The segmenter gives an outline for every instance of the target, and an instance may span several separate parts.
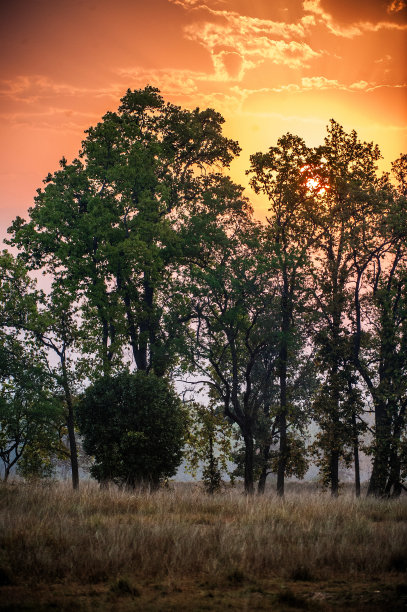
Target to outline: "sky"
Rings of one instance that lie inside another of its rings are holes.
[[[43,178],[56,169],[62,156],[70,160],[78,154],[84,130],[96,123],[107,110],[115,110],[126,90],[142,88],[148,84],[158,87],[166,100],[188,108],[211,106],[225,116],[224,134],[239,141],[243,151],[231,168],[232,178],[245,186],[250,153],[268,150],[286,132],[299,134],[310,147],[322,143],[329,119],[334,118],[348,131],[356,129],[361,139],[378,143],[383,155],[381,169],[389,169],[391,161],[407,151],[407,2],[403,0],[147,0],[6,0],[0,5],[0,237],[5,237],[7,227],[17,214],[27,218],[27,211]],[[266,213],[268,203],[248,191],[259,219]]]

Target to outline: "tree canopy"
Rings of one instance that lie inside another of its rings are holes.
[[[323,145],[310,148],[298,135],[285,134],[265,152],[252,153],[247,172],[252,190],[269,201],[266,222],[255,220],[248,191],[233,182],[226,172],[240,148],[237,142],[223,135],[223,117],[213,109],[184,109],[164,101],[157,88],[149,87],[126,92],[117,110],[108,112],[86,132],[78,156],[70,162],[62,157],[59,169],[46,177],[25,220],[19,217],[11,223],[9,243],[19,251],[16,257],[5,251],[0,258],[0,381],[3,440],[12,445],[12,427],[35,421],[38,434],[27,435],[26,447],[37,448],[62,428],[69,442],[74,488],[79,482],[76,427],[79,422],[86,449],[94,458],[93,474],[101,481],[109,479],[133,485],[143,480],[155,487],[161,479],[172,475],[180,460],[185,415],[174,391],[173,381],[186,376],[207,393],[208,404],[190,418],[189,455],[194,466],[198,456],[206,462],[206,479],[213,491],[219,485],[219,460],[225,465],[226,449],[241,459],[246,494],[264,490],[267,474],[276,471],[278,495],[283,495],[286,476],[304,474],[311,454],[320,468],[321,479],[336,497],[339,492],[341,466],[355,464],[355,491],[360,492],[359,455],[362,446],[373,462],[368,492],[375,495],[400,495],[406,471],[407,239],[406,154],[393,162],[392,173],[378,174],[379,148],[331,119]],[[48,289],[39,290],[30,274],[41,272],[48,277]],[[238,439],[234,450],[220,434],[219,428]],[[311,423],[317,432],[311,445],[306,438]]]
[[[185,417],[180,400],[169,384],[161,377],[141,371],[133,374],[124,372],[113,377],[107,376],[100,378],[91,386],[87,388],[77,407],[77,414],[80,432],[83,437],[85,451],[94,457],[94,463],[91,469],[92,475],[101,482],[110,480],[133,487],[144,485],[156,489],[162,479],[173,476],[181,461],[185,434]]]

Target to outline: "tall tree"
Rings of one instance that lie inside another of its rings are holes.
[[[355,267],[357,271],[351,315],[353,322],[353,354],[356,367],[371,396],[374,409],[374,438],[372,447],[373,468],[368,491],[370,495],[401,494],[401,439],[406,426],[405,416],[407,404],[406,384],[407,358],[407,255],[406,246],[407,208],[405,180],[405,169],[407,156],[403,156],[392,165],[398,182],[397,187],[392,186],[387,175],[377,182],[375,196],[377,211],[376,218],[370,218],[370,232],[354,254]]]
[[[376,175],[376,162],[380,156],[379,148],[372,143],[361,142],[354,130],[348,135],[339,124],[331,119],[324,144],[316,149],[314,167],[317,173],[321,203],[318,225],[319,236],[314,255],[314,296],[320,316],[320,321],[315,338],[319,366],[323,381],[316,407],[323,408],[316,411],[316,417],[322,429],[321,438],[324,442],[324,455],[326,463],[326,477],[334,496],[338,495],[339,479],[339,460],[344,453],[345,431],[352,438],[346,395],[347,382],[345,374],[350,371],[348,366],[350,357],[349,353],[350,331],[347,318],[352,282],[355,276],[354,251],[356,245],[360,245],[374,211],[374,202],[371,197]]]
[[[271,147],[267,153],[256,153],[250,157],[251,167],[248,173],[252,175],[250,183],[256,193],[266,194],[270,203],[267,234],[278,265],[273,273],[277,275],[278,281],[277,285],[279,301],[278,312],[274,311],[270,316],[277,317],[280,331],[278,342],[278,359],[277,364],[279,396],[278,402],[277,429],[279,433],[279,447],[277,477],[277,492],[281,497],[284,493],[284,480],[288,458],[288,432],[289,420],[294,421],[294,406],[292,394],[289,389],[289,373],[290,365],[297,361],[299,352],[304,349],[304,307],[307,297],[307,269],[311,248],[316,239],[317,201],[313,196],[313,184],[311,159],[312,153],[301,138],[288,133],[279,139],[276,147]]]
[[[44,189],[39,190],[28,222],[18,219],[12,225],[13,243],[23,250],[31,267],[44,269],[57,276],[63,274],[66,281],[87,304],[82,313],[91,318],[98,342],[94,344],[100,357],[102,371],[108,374],[115,359],[120,361],[122,345],[129,347],[137,369],[163,375],[171,364],[174,352],[173,341],[177,336],[176,319],[172,319],[170,329],[165,329],[164,320],[172,294],[171,279],[179,260],[197,239],[185,234],[186,220],[196,212],[195,201],[198,195],[224,180],[217,170],[227,166],[240,149],[237,143],[222,135],[223,117],[211,109],[188,111],[163,101],[157,89],[148,86],[142,90],[128,90],[116,112],[108,112],[96,126],[88,129],[78,158],[69,164],[63,158],[60,170],[46,178]],[[199,231],[205,231],[202,222]]]
[[[228,226],[219,226],[220,235],[211,245],[210,256],[204,266],[194,263],[188,271],[189,281],[189,300],[194,313],[194,323],[190,331],[189,358],[197,372],[203,374],[203,380],[211,389],[212,397],[222,404],[225,416],[238,426],[245,445],[244,486],[247,494],[254,493],[254,430],[274,366],[273,360],[260,378],[254,367],[264,351],[270,351],[270,346],[274,343],[277,332],[269,315],[272,309],[275,292],[274,279],[272,273],[275,263],[262,229],[247,218],[233,218]]]

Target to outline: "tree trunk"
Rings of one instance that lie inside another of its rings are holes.
[[[390,421],[387,412],[386,406],[382,403],[378,403],[375,407],[375,414],[376,436],[374,454],[373,467],[368,489],[368,496],[372,496],[381,497],[385,495],[386,484],[388,477],[391,432]]]
[[[277,473],[277,493],[280,497],[284,496],[285,475],[287,460],[287,372],[288,350],[288,335],[290,328],[290,320],[292,308],[289,307],[288,292],[288,282],[287,273],[284,267],[283,273],[284,283],[281,308],[282,306],[281,334],[279,356],[279,373],[280,395],[279,431],[280,440]]]
[[[401,468],[400,459],[397,450],[396,445],[393,441],[392,447],[390,452],[389,469],[389,475],[385,490],[385,495],[387,496],[396,498],[400,496],[402,490],[401,483]]]
[[[331,493],[332,497],[338,497],[339,491],[339,451],[332,449],[330,456],[330,471],[331,489]]]
[[[360,497],[361,490],[360,481],[360,473],[359,450],[359,443],[357,429],[356,419],[356,415],[353,411],[352,416],[353,438],[354,469],[355,473],[355,493],[356,497]]]
[[[392,497],[400,497],[403,488],[401,480],[401,469],[400,446],[401,435],[405,427],[406,404],[404,403],[399,409],[398,413],[395,419],[390,452],[390,458],[389,467],[390,471],[389,478],[389,491]]]
[[[260,475],[258,483],[258,487],[257,491],[259,495],[264,494],[265,490],[266,481],[268,473],[268,465],[270,450],[270,444],[265,444],[263,448],[263,466]]]
[[[68,406],[67,424],[69,440],[70,450],[71,471],[72,475],[72,485],[75,490],[79,489],[79,472],[77,450],[74,425],[74,417],[72,403],[71,401]]]
[[[68,431],[70,455],[72,482],[73,489],[75,490],[79,489],[79,473],[77,449],[75,434],[73,405],[71,393],[69,388],[69,384],[65,361],[62,356],[61,360],[63,379],[63,385],[67,407],[67,419],[66,423]]]
[[[266,481],[269,471],[269,465],[270,451],[271,445],[269,441],[273,439],[274,429],[274,424],[271,432],[269,432],[261,449],[262,453],[263,463],[258,483],[258,487],[257,491],[259,495],[263,495],[265,491]],[[266,418],[266,422],[270,421],[269,420],[270,414],[270,406],[268,401],[266,401],[263,406],[263,411]]]
[[[254,448],[252,435],[249,433],[244,433],[245,453],[244,478],[244,486],[246,495],[254,495],[254,477],[253,454]]]
[[[341,382],[339,376],[339,357],[338,353],[339,341],[339,332],[333,334],[335,345],[333,348],[332,360],[331,383],[332,407],[331,419],[332,431],[331,446],[329,454],[329,466],[331,490],[332,497],[338,497],[339,493],[339,467],[340,451],[342,447],[341,432],[340,409],[340,394]],[[334,329],[339,330],[339,323]]]
[[[148,350],[150,347],[150,366],[152,365],[153,357],[151,353],[153,352],[154,334],[152,319],[152,315],[154,295],[154,289],[150,282],[146,273],[144,273],[143,288],[144,286],[143,297],[143,311],[139,325],[140,332],[139,337],[139,359],[142,364],[142,369],[146,370],[149,369],[148,358]]]
[[[283,411],[279,417],[280,442],[279,451],[279,455],[277,473],[277,493],[280,497],[284,497],[285,476],[285,472],[287,459],[287,430],[286,415],[286,411]]]

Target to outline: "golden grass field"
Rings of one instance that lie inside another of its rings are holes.
[[[102,491],[94,484],[82,484],[80,492],[74,492],[65,483],[37,484],[14,483],[0,486],[0,610],[277,610],[404,610],[407,606],[407,497],[395,500],[356,499],[346,491],[337,500],[304,484],[290,489],[283,501],[272,493],[247,499],[239,490],[229,489],[215,496],[205,495],[196,485],[174,485],[154,493],[122,491],[115,487]]]

